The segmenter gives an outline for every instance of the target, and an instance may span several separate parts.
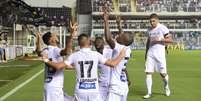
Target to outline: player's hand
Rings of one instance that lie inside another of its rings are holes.
[[[160,43],[164,41],[164,38],[160,37],[152,37],[151,40],[152,43],[155,44]]]
[[[71,22],[70,20],[70,24],[71,36],[74,37],[76,36],[77,28],[78,24],[77,26],[77,22]]]
[[[121,17],[120,16],[116,16],[116,23],[119,24],[120,24],[121,20]]]
[[[42,38],[40,37],[42,36],[41,33],[37,32],[36,35],[36,37]]]
[[[103,7],[103,15],[104,21],[108,21],[109,17],[108,10],[107,12],[107,7],[105,7],[107,6]]]

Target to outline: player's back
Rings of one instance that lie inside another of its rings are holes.
[[[91,49],[89,48],[82,48],[80,51],[76,52],[69,56],[68,61],[68,62],[73,63],[74,67],[75,65],[76,73],[76,77],[77,81],[75,91],[75,93],[80,93],[95,92],[99,93],[98,80],[98,73],[97,75],[98,64],[100,61],[100,56],[101,54],[95,51],[91,51]]]

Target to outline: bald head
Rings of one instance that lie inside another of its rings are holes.
[[[132,33],[128,32],[125,32],[121,34],[117,37],[116,41],[117,39],[117,42],[126,46],[128,46],[132,44],[133,43],[133,39],[134,35]]]

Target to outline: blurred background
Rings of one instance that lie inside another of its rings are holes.
[[[110,18],[109,22],[110,26],[110,30],[114,36],[117,32],[116,15],[120,15],[122,20],[122,25],[123,31],[128,32],[134,33],[134,42],[131,46],[132,49],[140,50],[145,49],[146,39],[147,41],[147,35],[146,30],[150,25],[148,17],[152,13],[158,13],[160,20],[160,22],[168,27],[173,37],[174,43],[169,47],[173,49],[181,48],[187,50],[200,50],[201,48],[201,0],[0,0],[0,31],[1,39],[4,40],[2,43],[7,51],[7,55],[8,59],[13,59],[19,56],[23,56],[27,53],[32,53],[35,49],[35,33],[39,32],[43,34],[48,31],[56,32],[59,38],[60,42],[60,47],[65,47],[66,38],[69,34],[69,24],[71,20],[78,22],[78,34],[83,33],[89,34],[93,38],[96,36],[101,36],[104,34],[102,12],[102,8],[105,4],[110,10]],[[76,47],[76,42],[74,42],[74,43]]]

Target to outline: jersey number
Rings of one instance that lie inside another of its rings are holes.
[[[84,69],[85,65],[88,65],[89,66],[87,72],[87,76],[88,78],[91,77],[91,72],[93,65],[93,61],[80,61],[78,62],[80,65],[81,79],[82,78],[86,77],[84,76],[85,74],[84,73]]]

